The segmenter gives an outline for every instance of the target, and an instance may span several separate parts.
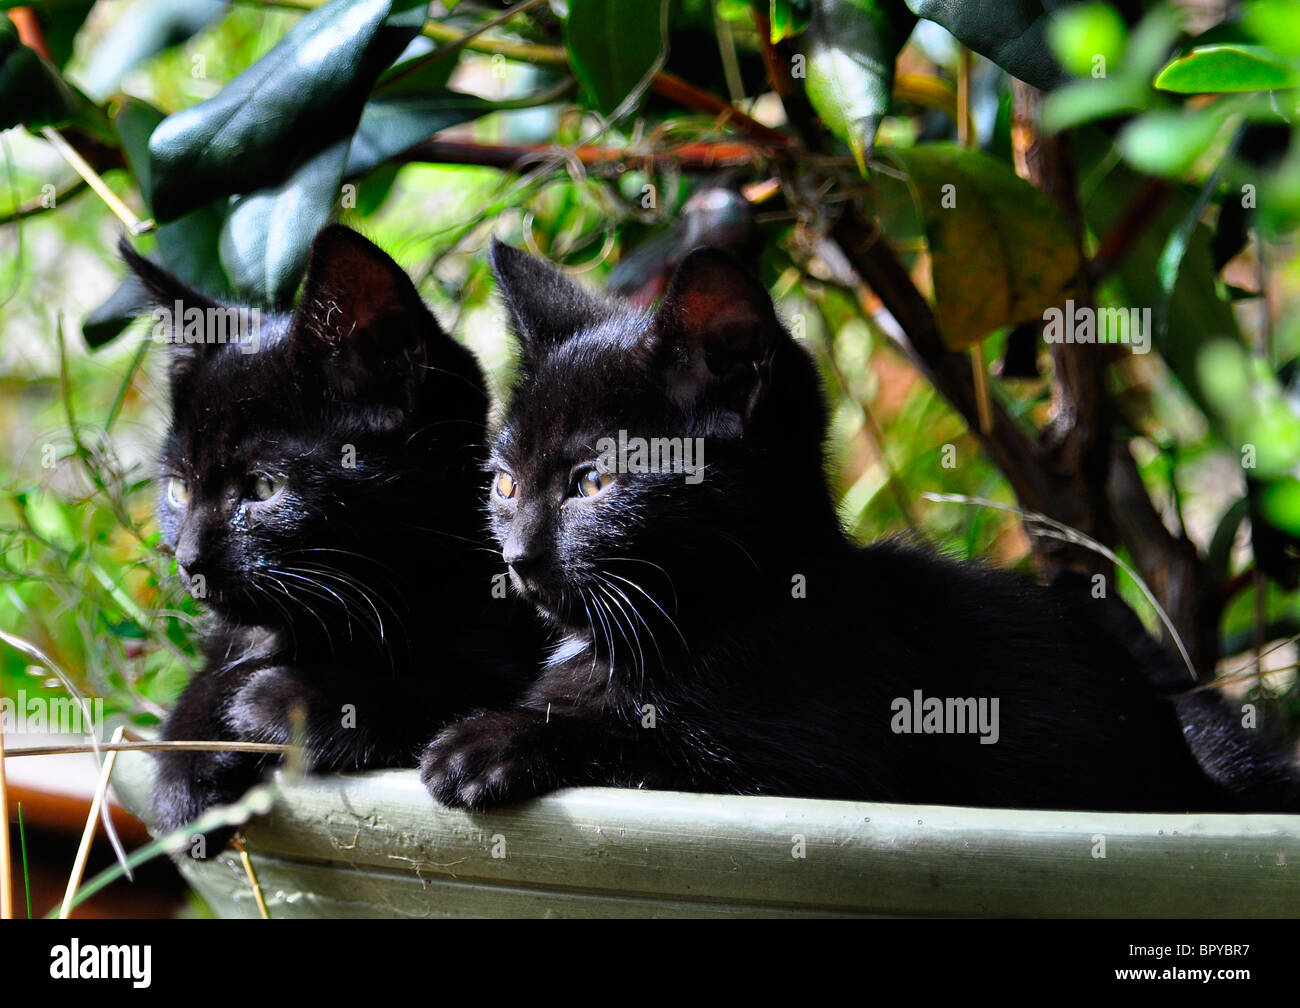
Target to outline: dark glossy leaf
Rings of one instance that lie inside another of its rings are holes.
[[[1243,44],[1219,44],[1199,47],[1168,64],[1155,78],[1155,86],[1163,90],[1184,94],[1265,91],[1289,88],[1300,85],[1300,69],[1263,47]]]
[[[218,297],[229,289],[229,283],[220,263],[219,238],[224,218],[225,200],[218,200],[196,209],[176,220],[160,224],[156,230],[158,258],[163,266],[190,285]],[[149,137],[164,117],[162,112],[141,99],[129,98],[121,103],[114,121],[128,165],[137,178],[146,206],[152,211],[149,199],[152,162],[148,154]]]
[[[494,109],[493,103],[473,96],[450,91],[426,95],[385,95],[377,97],[366,104],[349,155],[346,174],[350,179],[367,174],[389,158],[426,139],[441,130],[478,117]]]
[[[829,130],[848,145],[863,175],[879,122],[889,108],[898,51],[915,25],[915,17],[900,3],[879,2],[875,0],[812,0],[812,19],[800,42],[807,60],[806,95]]]
[[[233,202],[219,238],[221,261],[240,298],[257,305],[284,306],[290,303],[306,265],[310,245],[318,230],[328,222],[340,193],[351,138],[344,138],[309,158],[280,185],[246,195]]]
[[[132,274],[125,278],[107,300],[88,314],[82,324],[83,339],[90,349],[96,349],[115,339],[126,327],[148,304],[148,296],[138,279]]]
[[[1043,4],[1037,0],[1009,0],[1001,3],[975,2],[971,0],[907,0],[907,5],[917,16],[940,24],[966,46],[989,59],[1014,76],[1043,90],[1050,90],[1063,81],[1065,73],[1053,57],[1044,37],[1048,14]]]
[[[93,0],[78,0],[78,2],[61,3],[38,11],[46,45],[55,66],[63,69],[73,54],[76,37],[94,4]]]
[[[305,16],[264,58],[239,75],[215,97],[167,118],[150,139],[154,212],[159,220],[170,220],[217,197],[277,185],[293,165],[303,163],[304,155],[329,148],[355,131],[368,91],[381,72],[400,54],[423,22],[424,8],[408,9],[410,0],[335,0]]]
[[[564,33],[572,67],[594,107],[604,115],[611,115],[637,87],[657,62],[665,47],[662,18],[664,5],[662,0],[570,0],[570,9]]]
[[[1045,195],[1015,174],[1010,166],[987,155],[950,144],[930,144],[904,149],[881,149],[879,157],[898,164],[908,175],[908,186],[919,208],[930,256],[937,313],[945,340],[952,349],[962,349],[1003,327],[1043,318],[1045,309],[1062,304],[1072,290],[1081,264],[1068,225]],[[894,182],[878,175],[876,184],[886,191]]]
[[[0,130],[22,125],[34,130],[47,126],[73,125],[103,139],[112,140],[112,131],[102,113],[84,94],[67,82],[53,66],[31,48],[21,43],[16,27],[7,16],[0,16]]]
[[[377,212],[390,194],[402,166],[394,163],[388,163],[382,165],[356,183],[356,211],[364,218]]]
[[[162,51],[187,40],[224,12],[227,7],[225,0],[150,0],[146,3],[130,5],[96,44],[85,72],[81,78],[89,93],[103,97],[115,91],[123,78],[130,70]]]

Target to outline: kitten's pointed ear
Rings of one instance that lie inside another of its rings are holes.
[[[184,378],[204,354],[219,344],[205,338],[205,326],[215,310],[225,308],[220,303],[189,286],[174,275],[140,254],[122,237],[118,244],[119,253],[131,272],[128,283],[134,283],[135,302],[131,309],[138,315],[154,314],[154,337],[170,345],[170,371],[174,381]]]
[[[535,357],[545,346],[563,341],[603,314],[600,303],[551,264],[495,239],[488,254],[491,266],[526,357]]]
[[[405,351],[417,364],[425,359],[429,338],[447,338],[403,269],[381,249],[355,231],[336,223],[322,229],[312,243],[302,296],[291,326],[294,337],[332,356],[347,348],[368,359],[385,358]]]
[[[654,317],[652,332],[660,351],[669,355],[668,379],[673,396],[685,406],[704,398],[746,420],[767,384],[773,348],[782,331],[770,295],[754,276],[727,253],[707,247],[694,250],[680,264]]]

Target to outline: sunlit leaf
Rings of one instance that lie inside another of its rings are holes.
[[[812,0],[812,19],[800,42],[807,61],[806,95],[829,130],[846,143],[864,175],[879,122],[890,106],[897,54],[916,21],[902,4],[862,0]]]
[[[354,132],[369,90],[380,73],[400,54],[423,22],[423,8],[409,9],[409,0],[336,0],[306,15],[265,57],[239,75],[211,99],[166,118],[150,139],[154,211],[159,220],[170,220],[217,197],[275,185],[314,152],[330,147]]]
[[[1168,64],[1155,78],[1155,86],[1163,90],[1185,94],[1263,91],[1289,88],[1300,85],[1300,69],[1263,47],[1243,44],[1217,44],[1197,48]]]
[[[328,222],[339,196],[351,138],[344,138],[310,158],[281,184],[236,199],[226,217],[220,236],[220,260],[241,298],[260,305],[284,306],[290,303],[306,266],[310,245],[318,230]]]
[[[987,155],[950,144],[929,144],[908,149],[880,149],[879,157],[896,163],[908,174],[908,185],[919,207],[930,256],[937,312],[945,340],[952,349],[961,349],[984,338],[999,328],[1041,318],[1047,308],[1061,304],[1072,290],[1081,264],[1067,223],[1045,195],[1015,174],[1009,166]],[[887,189],[886,179],[878,176],[877,184]]]

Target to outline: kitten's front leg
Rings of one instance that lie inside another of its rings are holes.
[[[585,785],[657,787],[661,776],[655,765],[655,748],[649,740],[638,740],[631,729],[593,717],[557,716],[526,710],[481,714],[449,726],[428,745],[421,759],[421,779],[434,798],[443,805],[480,809],[516,802],[563,787]]]
[[[352,670],[329,666],[276,666],[253,673],[232,699],[228,721],[242,739],[285,744],[295,741],[295,712],[301,712],[303,739],[311,769],[321,771],[411,766],[428,739],[447,721],[468,712],[477,703],[507,702],[506,685],[492,680],[463,683],[457,678],[432,675],[369,679]]]
[[[211,808],[235,802],[259,781],[268,760],[262,755],[239,752],[163,750],[156,754],[154,783],[151,799],[155,829],[162,835],[182,829]],[[161,734],[165,741],[234,741],[238,738],[225,719],[226,705],[241,676],[240,670],[205,668],[190,682],[164,723]],[[220,852],[234,831],[233,827],[207,834],[207,844],[191,846],[192,856]]]

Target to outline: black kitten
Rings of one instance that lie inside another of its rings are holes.
[[[290,316],[226,307],[192,290],[123,245],[122,252],[155,303],[156,334],[170,340],[172,420],[161,452],[159,522],[186,586],[211,609],[204,669],[192,680],[163,726],[164,739],[290,742],[299,709],[315,769],[411,765],[442,724],[478,705],[509,702],[536,659],[527,646],[532,619],[492,590],[500,566],[483,529],[485,384],[472,355],[442,332],[402,269],[372,243],[342,226],[329,226],[315,240],[300,305]],[[153,806],[161,830],[178,829],[209,807],[236,799],[257,780],[268,761],[248,754],[174,752],[160,757]]]
[[[514,710],[479,715],[447,728],[424,753],[421,776],[442,803],[484,808],[564,786],[588,784],[900,802],[1110,810],[1208,810],[1239,806],[1197,766],[1170,702],[1158,694],[1105,601],[1092,599],[1090,582],[1040,586],[1013,574],[954,563],[897,542],[857,548],[842,533],[822,470],[827,411],[814,364],[780,324],[766,290],[724,254],[703,249],[688,256],[653,314],[587,296],[548,265],[501,245],[492,260],[522,348],[522,370],[491,458],[493,524],[516,589],[562,632],[562,642],[542,676]]]

